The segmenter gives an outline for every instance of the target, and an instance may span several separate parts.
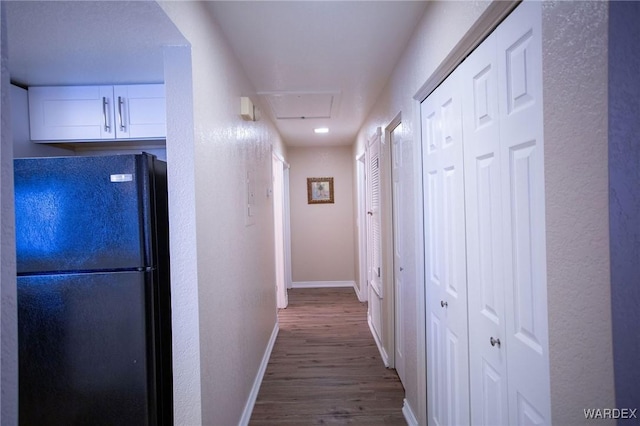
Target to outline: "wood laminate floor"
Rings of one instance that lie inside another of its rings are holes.
[[[368,326],[366,318],[367,304],[360,303],[352,288],[321,288],[317,289],[289,289],[289,306],[278,313],[280,328],[249,424],[253,426],[270,425],[356,424],[363,425],[406,425],[402,412],[404,391],[395,370],[385,368]]]

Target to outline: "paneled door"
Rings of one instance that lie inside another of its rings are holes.
[[[464,96],[463,107],[469,323],[471,423],[479,425],[494,424],[550,424],[549,373],[546,298],[543,143],[540,11],[540,4],[524,2],[469,56],[456,72],[461,74]]]
[[[500,127],[502,212],[504,259],[503,267],[506,327],[508,382],[509,424],[521,424],[538,425],[551,423],[547,309],[546,252],[542,93],[541,2],[522,2],[496,30]]]
[[[421,105],[423,148],[423,175],[425,227],[425,253],[427,360],[428,423],[436,425],[463,425],[469,423],[469,381],[466,270],[462,126],[458,76],[454,73],[437,88]]]
[[[501,158],[498,101],[498,78],[495,35],[491,35],[472,53],[458,69],[462,79],[461,85],[463,92],[469,94],[463,98],[463,115],[467,252],[469,321],[471,423],[478,425],[508,425],[508,420],[505,306],[503,276],[503,228],[501,198]]]

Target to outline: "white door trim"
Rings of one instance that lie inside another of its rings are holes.
[[[387,322],[393,335],[392,345],[393,359],[393,364],[402,382],[405,382],[405,368],[404,363],[405,343],[402,316],[403,312],[402,303],[407,303],[401,296],[401,286],[403,266],[397,263],[396,255],[401,249],[399,240],[402,236],[402,232],[397,232],[400,223],[399,214],[400,203],[396,203],[396,198],[401,195],[396,193],[395,181],[401,177],[397,175],[396,164],[402,164],[402,150],[396,151],[393,133],[401,123],[401,113],[398,113],[385,129],[385,141],[388,141],[388,160],[390,175],[391,226],[390,233],[392,251],[389,257],[391,277],[390,283],[391,291],[390,311]]]
[[[284,180],[283,184],[284,193],[283,191],[284,217],[284,246],[285,272],[284,270],[286,288],[289,289],[293,286],[292,278],[291,243],[291,229],[290,206],[290,165],[286,162],[283,161],[284,167],[283,176]]]
[[[359,300],[362,302],[368,301],[367,260],[367,248],[366,244],[367,238],[366,215],[366,175],[365,152],[363,152],[356,157],[357,183],[357,193],[358,199],[357,216],[359,269],[358,284],[356,287],[356,292]]]
[[[285,233],[284,194],[284,162],[275,152],[272,156],[272,200],[274,219],[275,271],[277,308],[286,308],[288,304],[286,276]]]

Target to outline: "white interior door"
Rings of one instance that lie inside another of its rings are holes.
[[[390,133],[392,169],[392,206],[394,269],[394,295],[395,353],[394,364],[400,380],[405,384],[405,334],[404,330],[406,307],[410,302],[406,296],[407,291],[403,283],[403,259],[402,198],[404,191],[402,183],[402,166],[403,162],[402,139],[402,124],[398,121]]]
[[[382,321],[382,303],[384,296],[382,283],[381,230],[380,204],[381,198],[381,184],[380,180],[381,158],[381,130],[379,129],[370,140],[367,147],[367,201],[368,205],[367,216],[368,242],[367,240],[369,289],[368,298],[368,320],[373,336],[386,366],[390,364],[382,343],[383,336]]]
[[[463,117],[467,250],[469,323],[470,383],[471,423],[479,425],[508,425],[507,376],[507,365],[505,341],[505,323],[504,288],[502,275],[504,258],[502,249],[503,227],[501,201],[501,158],[498,104],[496,41],[495,35],[491,35],[471,54],[457,70],[461,75],[461,85],[463,93]]]
[[[379,130],[369,142],[367,153],[368,173],[368,177],[367,181],[368,187],[367,195],[368,207],[367,211],[368,223],[369,278],[369,282],[378,296],[382,297],[381,272],[381,231],[380,208],[381,189],[380,180],[380,159],[381,137]]]
[[[473,424],[550,424],[549,377],[547,331],[544,203],[542,93],[540,27],[540,4],[524,2],[470,55],[456,72],[462,75],[462,89],[466,95],[463,102],[467,236],[471,419]]]
[[[506,342],[508,358],[508,384],[509,424],[551,424],[547,308],[544,173],[542,96],[541,6],[539,2],[523,2],[496,30],[498,66],[500,129],[502,181],[502,194],[503,246],[506,254],[503,260],[506,307]]]
[[[468,340],[465,242],[463,159],[461,111],[458,76],[454,73],[437,88],[421,105],[423,145],[423,171],[425,230],[425,301],[427,320],[427,358],[428,424],[447,425],[463,425],[469,423]]]

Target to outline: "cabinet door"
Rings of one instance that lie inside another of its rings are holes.
[[[116,121],[115,126],[116,138],[121,139],[166,138],[166,113],[164,84],[146,84],[144,85],[130,85],[114,86],[115,114]]]
[[[421,104],[421,112],[423,143],[423,176],[425,224],[425,264],[427,332],[427,380],[429,425],[464,425],[469,423],[469,376],[466,269],[462,130],[458,75],[454,73]]]
[[[113,95],[112,86],[63,86],[59,87],[32,87],[28,89],[31,141],[88,140],[100,140],[111,139],[115,137],[113,121]]]

